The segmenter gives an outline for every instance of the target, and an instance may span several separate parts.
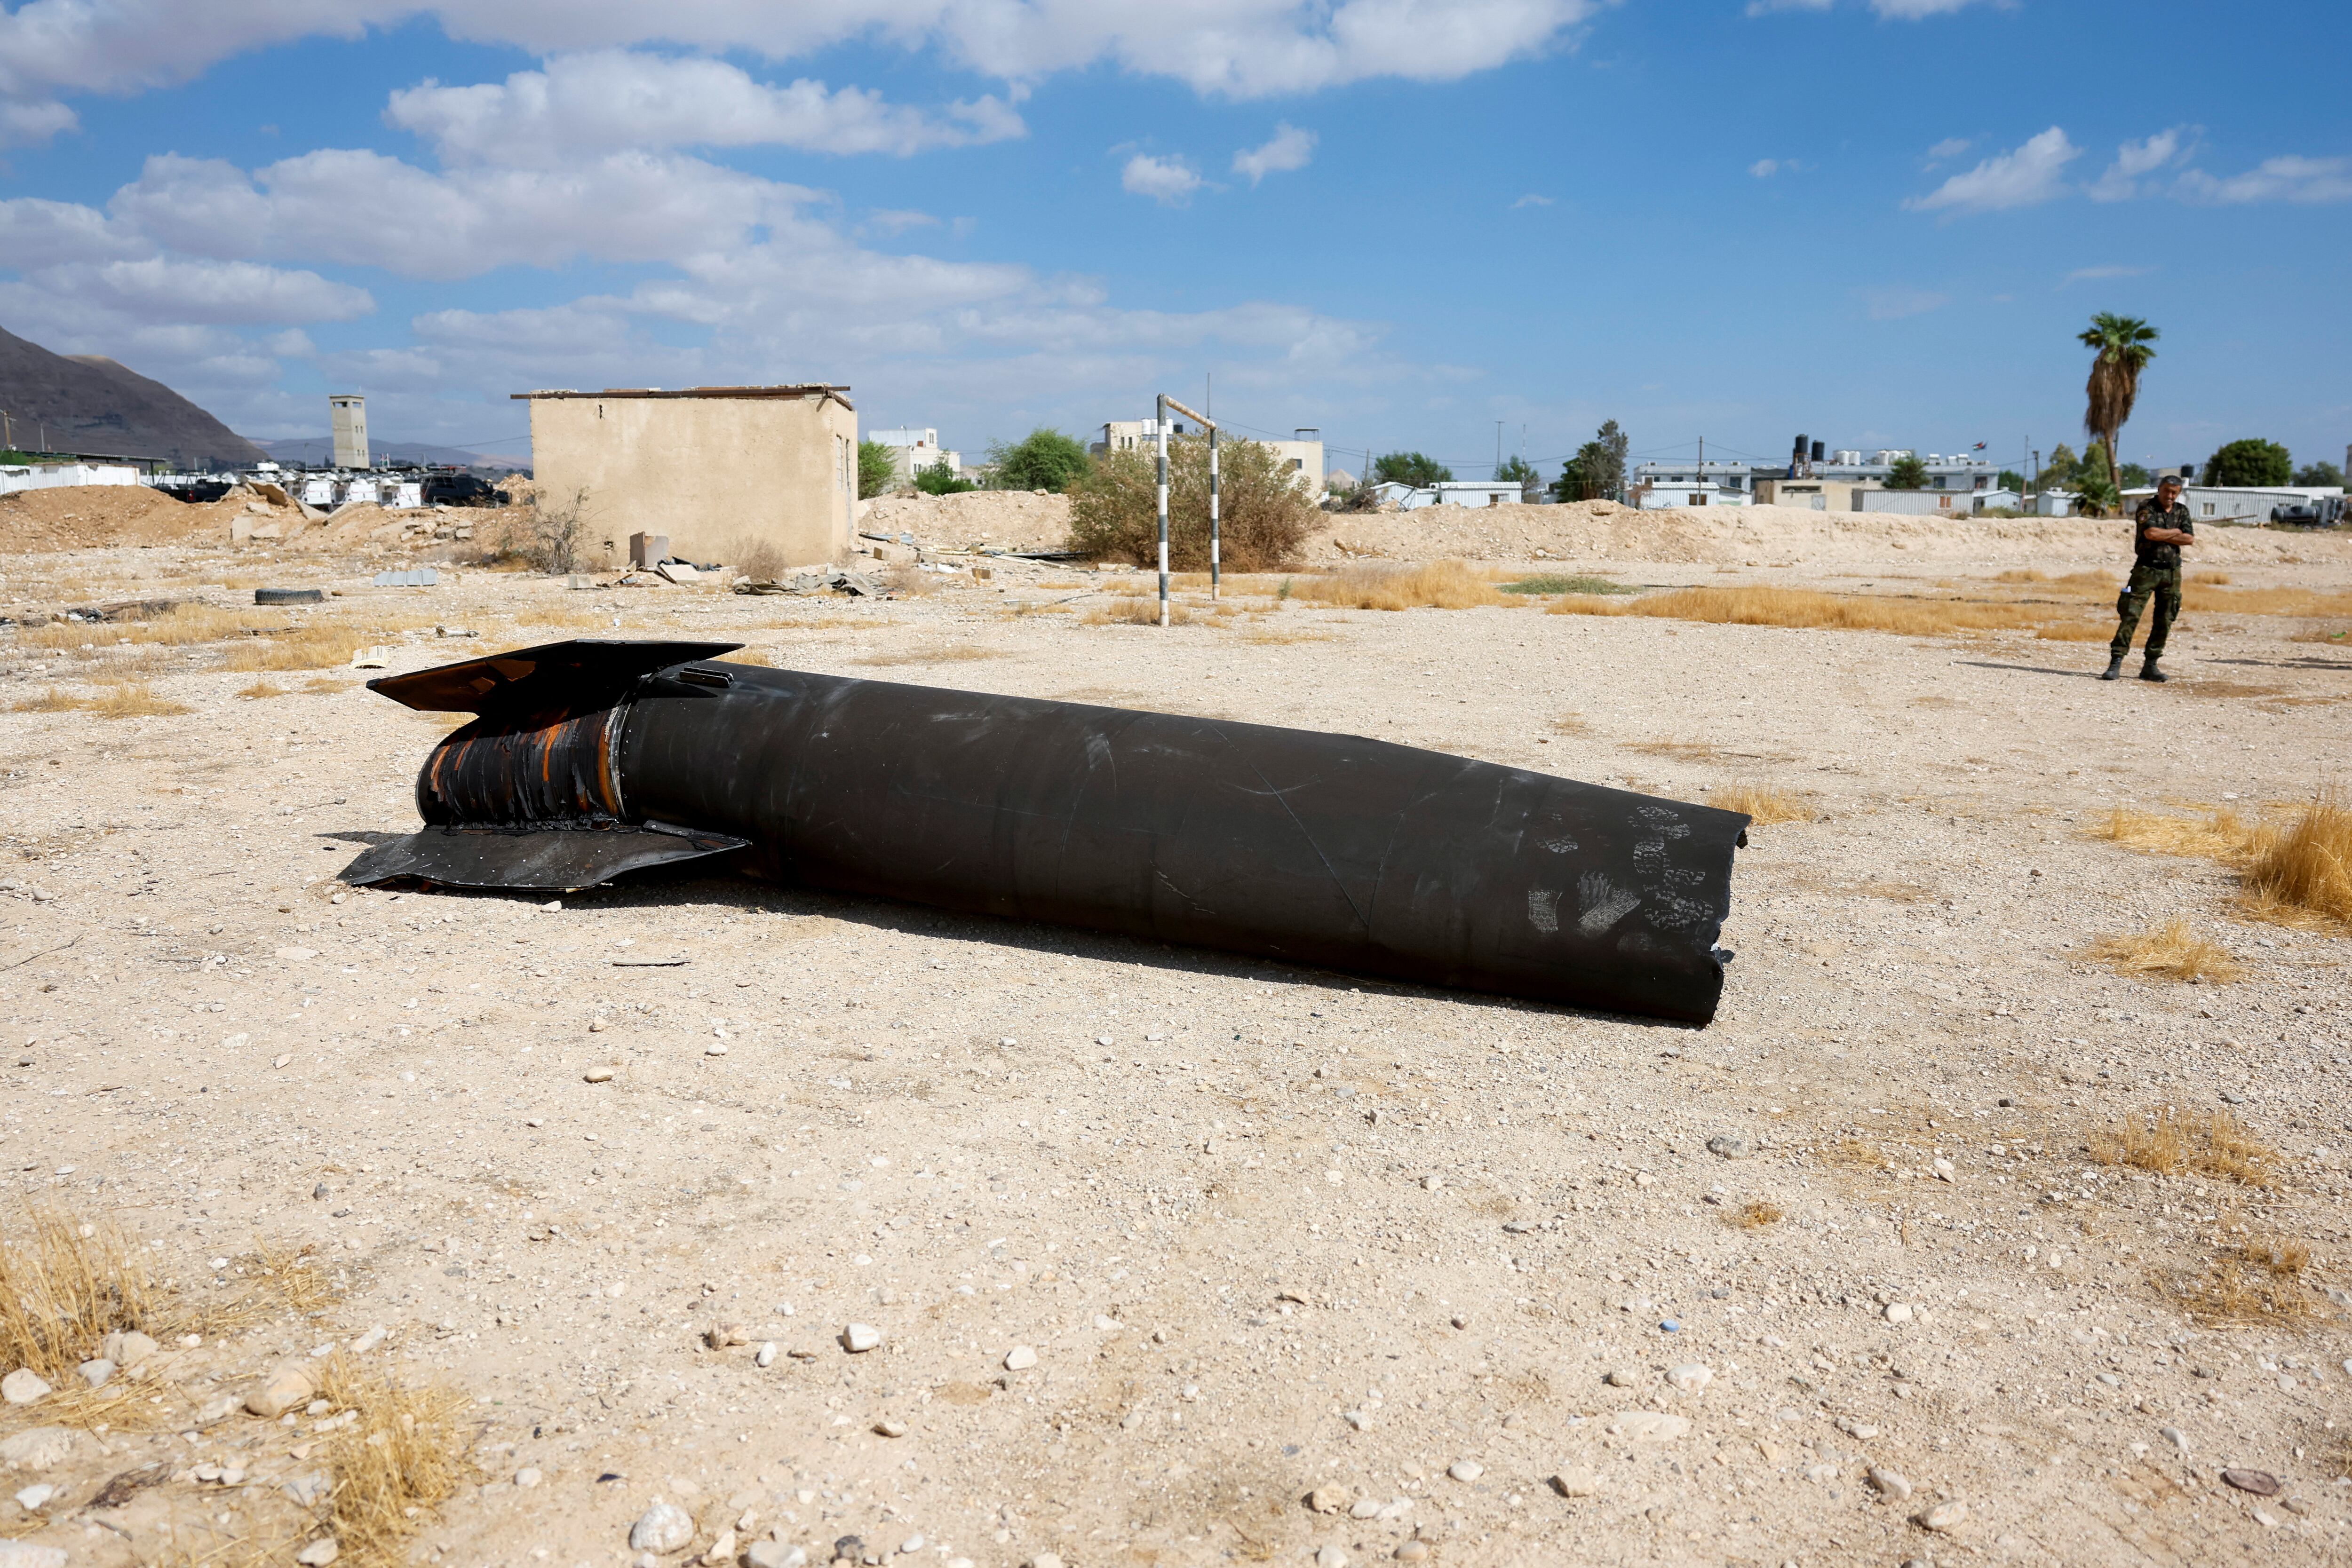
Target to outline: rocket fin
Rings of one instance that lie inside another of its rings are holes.
[[[593,711],[620,698],[641,676],[681,664],[711,659],[742,646],[740,643],[703,643],[576,638],[367,682],[369,688],[419,711],[487,713],[560,708],[574,713]]]
[[[625,873],[711,856],[744,847],[749,841],[732,836],[650,824],[627,828],[431,828],[371,847],[346,868],[341,880],[352,885],[371,885],[402,878],[458,888],[567,892],[600,885]]]

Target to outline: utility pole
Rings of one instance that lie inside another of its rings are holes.
[[[1156,486],[1158,565],[1159,623],[1163,629],[1170,625],[1169,579],[1169,488],[1167,448],[1168,397],[1160,393],[1157,399],[1155,427],[1157,445],[1157,477]]]
[[[1493,472],[1495,479],[1499,479],[1502,464],[1502,444],[1504,421],[1498,419],[1496,423],[1496,455]]]

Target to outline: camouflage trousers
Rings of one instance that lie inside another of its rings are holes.
[[[2144,610],[2153,597],[2155,608],[2145,649],[2146,657],[2153,660],[2164,653],[2169,631],[2180,609],[2182,599],[2182,578],[2179,565],[2160,566],[2143,561],[2136,564],[2116,604],[2119,624],[2110,647],[2111,657],[2119,661],[2127,654]]]

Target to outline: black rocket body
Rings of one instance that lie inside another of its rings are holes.
[[[651,867],[721,854],[755,876],[974,914],[1114,932],[1376,977],[1706,1023],[1720,999],[1731,864],[1748,817],[1363,737],[709,662],[734,644],[575,641],[370,683],[411,707],[480,715],[438,745],[417,781],[424,831],[370,849],[344,874],[354,884],[410,878],[460,887],[571,890]]]

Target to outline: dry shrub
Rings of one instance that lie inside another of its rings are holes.
[[[114,686],[85,704],[89,711],[101,717],[117,719],[179,715],[193,711],[187,706],[161,696],[147,683],[132,682]]]
[[[2089,835],[2147,852],[2207,857],[2232,863],[2246,854],[2255,833],[2233,810],[2216,810],[2199,819],[2133,810],[2118,805],[2089,830]]]
[[[919,665],[984,660],[1006,655],[1003,650],[966,643],[885,651],[869,655],[856,662],[871,666]],[[1156,622],[1156,601],[1153,601],[1154,616]]]
[[[2248,912],[2292,924],[2297,915],[2315,915],[2342,925],[2352,925],[2352,810],[2337,790],[2324,789],[2289,825],[2264,829],[2253,837],[2242,877]]]
[[[1727,1217],[1727,1222],[1734,1228],[1745,1229],[1757,1229],[1771,1226],[1785,1218],[1784,1210],[1778,1205],[1764,1200],[1751,1200],[1742,1204]]]
[[[1223,568],[1234,573],[1278,570],[1296,560],[1303,540],[1322,517],[1315,498],[1296,484],[1270,446],[1251,441],[1227,441],[1220,446],[1220,552]],[[1156,457],[1150,453],[1111,453],[1070,486],[1072,547],[1096,556],[1140,565],[1157,560]],[[1208,567],[1207,442],[1187,437],[1170,442],[1169,558],[1171,569],[1203,572]]]
[[[1580,736],[1590,732],[1591,725],[1581,715],[1570,713],[1560,716],[1552,719],[1550,727],[1555,733],[1565,736]]]
[[[2273,1186],[2278,1151],[2252,1134],[2226,1110],[2195,1120],[2186,1119],[2169,1106],[2149,1118],[2129,1120],[2118,1128],[2098,1129],[2086,1141],[2092,1157],[2102,1165],[2126,1166],[2166,1176],[2196,1173],[2262,1187]]]
[[[2046,639],[2067,641],[2105,640],[2113,628],[2085,619],[2080,611],[2062,605],[1830,594],[1814,591],[1767,587],[1684,588],[1626,601],[1586,594],[1567,594],[1548,607],[1550,613],[1646,616],[1714,623],[1885,632],[1916,635],[1938,635],[1967,632],[2031,631]]]
[[[331,1304],[339,1292],[317,1267],[312,1245],[283,1240],[257,1240],[255,1250],[256,1273],[263,1290],[282,1299],[288,1308],[306,1313],[320,1311]]]
[[[40,694],[12,705],[12,712],[46,712],[49,713],[77,711],[84,706],[86,700],[52,685]]]
[[[1160,605],[1156,596],[1137,592],[1116,595],[1107,606],[1091,611],[1082,618],[1086,625],[1159,625]],[[1192,618],[1186,606],[1171,598],[1169,603],[1170,625],[1190,624]]]
[[[357,651],[386,640],[389,633],[381,629],[327,622],[302,626],[272,638],[257,638],[228,648],[223,667],[236,673],[308,670],[345,665]]]
[[[2317,1315],[2310,1291],[2295,1277],[2299,1270],[2281,1271],[2249,1258],[2243,1248],[2231,1248],[2212,1260],[2200,1274],[2159,1281],[2160,1288],[2197,1319],[2211,1326],[2256,1323],[2302,1325]]]
[[[1489,581],[1457,560],[1443,560],[1415,568],[1351,567],[1336,573],[1302,580],[1292,591],[1299,598],[1350,609],[1401,611],[1414,608],[1462,609],[1513,603]]]
[[[1628,743],[1626,748],[1647,755],[1664,757],[1688,762],[1711,762],[1720,760],[1725,754],[1712,743],[1682,741],[1670,737],[1665,739]]]
[[[1866,1140],[1848,1137],[1820,1149],[1817,1155],[1824,1164],[1847,1167],[1882,1171],[1893,1171],[1896,1162],[1876,1145]]]
[[[759,581],[777,581],[793,570],[793,564],[785,552],[772,540],[753,536],[740,536],[729,549],[727,559],[741,574]]]
[[[1535,573],[1498,584],[1499,591],[1505,593],[1548,596],[1570,593],[1604,596],[1634,594],[1643,591],[1602,577],[1582,574]]]
[[[108,1333],[152,1327],[161,1302],[152,1281],[118,1230],[106,1222],[79,1222],[50,1209],[27,1213],[0,1236],[0,1358],[10,1369],[27,1366],[58,1387],[79,1386],[79,1364],[94,1357]]]
[[[234,694],[236,697],[250,699],[263,699],[288,695],[287,688],[278,686],[265,678],[256,681]]]
[[[2188,584],[2210,586],[2228,585],[2232,580],[2229,572],[2218,570],[2201,570],[2189,573],[2185,580]]]
[[[1711,793],[1708,803],[1719,809],[1748,815],[1754,826],[1762,827],[1812,821],[1817,813],[1801,798],[1769,785],[1739,782]]]
[[[2259,589],[2228,590],[2201,586],[2192,578],[2183,595],[2184,609],[2191,612],[2320,618],[2334,618],[2352,614],[2352,593],[2326,593],[2299,589]]]
[[[880,573],[878,579],[884,589],[902,596],[914,597],[927,596],[935,592],[943,584],[938,574],[922,571],[919,566],[903,564],[891,567]]]
[[[2240,978],[2243,968],[2218,944],[2194,935],[2184,919],[2175,917],[2151,931],[2135,934],[2116,934],[2098,938],[2084,950],[2084,956],[2106,964],[2119,974],[2142,977],[2160,977],[2181,981],[2195,979],[2225,983]]]
[[[467,1467],[462,1416],[468,1401],[456,1391],[437,1385],[406,1389],[339,1354],[330,1359],[320,1382],[320,1394],[337,1412],[356,1411],[360,1419],[333,1435],[327,1456],[333,1480],[330,1521],[343,1556],[360,1563],[397,1561],[400,1543],[426,1521],[424,1514],[453,1494]]]

